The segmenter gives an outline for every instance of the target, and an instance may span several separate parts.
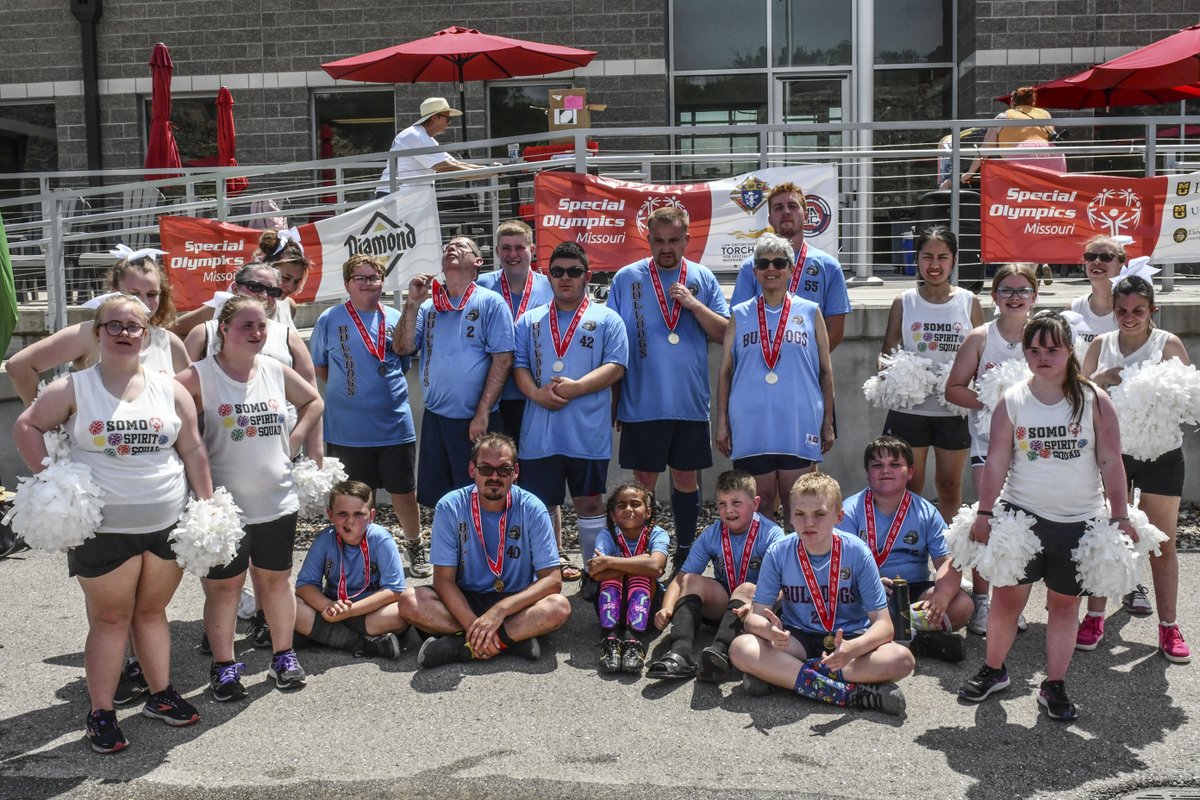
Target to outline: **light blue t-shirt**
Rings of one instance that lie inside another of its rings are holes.
[[[525,308],[526,313],[553,300],[553,289],[546,276],[531,269],[523,291],[512,295],[512,303],[509,307],[515,323],[520,321],[516,316],[527,293],[531,294]],[[476,280],[477,285],[503,295],[501,284],[502,269],[498,268],[492,271],[480,274]],[[511,375],[505,384],[500,400],[525,400],[524,396],[517,387]]]
[[[496,576],[489,569],[488,558],[497,559],[501,518],[506,512],[489,512],[480,508],[486,554],[481,546],[472,518],[470,500],[477,487],[471,485],[448,493],[435,506],[431,538],[430,561],[434,566],[457,567],[457,583],[463,591],[494,592]],[[504,583],[503,593],[519,592],[536,581],[536,571],[559,566],[559,555],[549,515],[544,505],[532,494],[514,485],[511,489],[512,502],[505,519],[506,537],[505,556],[500,576]]]
[[[493,291],[477,287],[461,311],[435,311],[431,297],[422,303],[417,316],[415,342],[419,356],[419,378],[423,388],[425,408],[443,417],[454,419],[470,419],[474,416],[494,354],[514,351],[513,326],[512,316],[503,297]],[[462,296],[450,297],[451,305],[459,305]]]
[[[596,549],[605,556],[626,557],[615,538],[622,535],[619,530],[615,531],[607,528],[596,538]],[[650,554],[657,553],[668,555],[670,535],[660,527],[654,526],[649,532],[647,547],[645,552]],[[637,545],[637,538],[632,541],[625,539],[631,554],[633,554]],[[584,562],[591,558],[591,554],[585,554]]]
[[[682,572],[693,574],[702,574],[709,563],[713,563],[715,579],[730,592],[734,587],[727,586],[727,580],[721,533],[722,522],[717,521],[705,528],[696,538],[682,568]],[[784,531],[775,522],[756,512],[753,519],[759,521],[759,530],[750,554],[750,561],[745,580],[750,583],[757,583],[765,555],[773,543],[784,536]],[[730,535],[731,550],[736,564],[734,570],[735,578],[741,569],[741,559],[749,528],[744,532]]]
[[[364,567],[361,547],[342,545],[333,526],[328,526],[315,537],[296,578],[295,586],[316,585],[327,598],[337,600],[339,579],[344,572],[346,581],[346,592],[351,601],[360,601],[384,588],[399,593],[404,591],[406,586],[402,560],[396,543],[389,531],[377,524],[371,523],[367,528],[365,540],[368,544],[370,579],[364,588]]]
[[[791,294],[791,305],[778,360],[773,371],[779,380],[772,385],[765,382],[768,371],[760,342],[756,298],[734,306],[731,321],[737,335],[732,347],[734,369],[728,409],[733,445],[732,458],[736,459],[768,454],[791,455],[811,461],[822,461],[821,430],[824,411],[824,400],[820,385],[820,355],[814,327],[819,310],[814,303]],[[772,342],[778,327],[782,306],[765,308],[767,330]]]
[[[628,369],[621,385],[617,419],[623,422],[643,422],[663,419],[705,421],[710,418],[710,390],[707,347],[709,339],[693,314],[681,309],[675,332],[681,341],[673,345],[668,342],[668,330],[650,276],[650,259],[643,259],[620,269],[613,278],[607,304],[625,322],[630,348]],[[687,288],[707,307],[724,317],[729,315],[728,305],[713,273],[703,265],[687,261]],[[669,310],[674,305],[668,296],[670,285],[677,282],[680,269],[658,272]]]
[[[799,534],[791,533],[777,540],[766,553],[756,587],[754,602],[771,606],[782,595],[781,621],[786,625],[808,633],[823,635],[828,632],[821,623],[806,582],[798,556]],[[878,570],[865,544],[855,536],[841,531],[834,532],[842,541],[838,596],[833,632],[841,627],[846,635],[865,630],[870,623],[867,613],[887,608],[886,594]],[[809,558],[823,599],[828,603],[829,565],[831,552]]]
[[[809,244],[804,266],[796,268],[801,271],[798,277],[794,276],[796,287],[794,293],[817,304],[825,317],[849,314],[851,307],[845,280],[840,263],[835,257]],[[761,288],[754,275],[753,256],[744,261],[739,270],[730,303],[733,307],[761,294]]]
[[[946,525],[936,507],[925,499],[908,491],[912,501],[888,557],[879,571],[883,577],[892,578],[899,576],[910,583],[930,580],[930,558],[939,558],[949,554],[944,536]],[[868,545],[865,503],[866,494],[865,490],[846,499],[843,505],[844,517],[837,527],[857,536]],[[896,514],[884,515],[875,508],[876,549],[882,551]]]
[[[563,372],[554,372],[553,365],[558,359],[554,349],[549,317],[551,313],[557,314],[560,337],[565,335],[575,313],[558,311],[553,303],[526,312],[517,324],[514,368],[528,369],[539,388],[558,375],[576,380],[605,364],[627,365],[628,342],[623,322],[614,312],[600,304],[590,302],[573,335],[563,359]],[[563,408],[553,411],[531,401],[525,405],[519,455],[521,459],[536,459],[559,455],[577,459],[606,460],[611,457],[611,388],[571,399]]]
[[[314,366],[327,368],[328,374],[324,395],[323,431],[325,441],[338,445],[358,447],[379,447],[414,442],[416,437],[405,374],[412,361],[407,357],[398,357],[392,350],[393,335],[401,313],[395,308],[383,306],[385,318],[385,375],[379,375],[380,361],[368,351],[354,322],[343,304],[331,307],[321,313],[312,331],[310,345]],[[378,311],[359,315],[364,327],[375,344],[379,317]]]

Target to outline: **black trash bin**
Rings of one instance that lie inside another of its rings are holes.
[[[959,190],[959,222],[958,285],[976,294],[982,290],[986,278],[984,266],[980,258],[980,193],[972,190]],[[915,229],[918,235],[922,228],[935,224],[950,226],[951,189],[929,191],[918,198],[915,209],[916,215]]]

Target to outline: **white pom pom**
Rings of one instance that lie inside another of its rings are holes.
[[[92,479],[90,468],[84,464],[68,461],[53,462],[49,457],[44,461],[46,468],[34,477],[20,477],[12,508],[3,519],[5,524],[11,523],[12,528],[30,547],[53,552],[63,552],[92,538],[102,521],[103,492]]]
[[[50,463],[59,463],[70,459],[71,447],[68,435],[61,426],[44,433],[43,436]]]
[[[188,502],[171,536],[173,550],[176,554],[178,562],[183,569],[199,577],[205,577],[212,568],[230,563],[236,554],[238,545],[244,534],[239,517],[241,511],[225,487],[217,487],[211,499],[199,500],[193,497]]]
[[[984,545],[970,539],[970,530],[976,520],[978,503],[970,505],[962,505],[949,525],[945,535],[945,539],[952,561],[952,566],[961,571],[973,569],[978,562],[984,551]]]
[[[1194,366],[1184,364],[1176,358],[1155,364],[1140,364],[1122,370],[1122,382],[1110,388],[1109,393],[1116,408],[1121,434],[1123,452],[1138,460],[1151,460],[1182,446],[1181,424],[1195,425],[1200,417],[1200,374]]]
[[[983,406],[978,412],[977,419],[978,429],[985,432],[990,429],[992,413],[1008,388],[1030,378],[1032,374],[1023,358],[1007,360],[984,372],[977,381],[976,386],[977,397]]]
[[[293,467],[292,473],[296,492],[299,502],[299,514],[301,518],[322,517],[328,507],[330,491],[335,484],[347,479],[347,474],[340,460],[332,457],[324,457],[322,465],[319,469],[314,461],[306,457],[299,460]]]
[[[1043,549],[1042,542],[1031,532],[1035,518],[1019,510],[998,507],[992,520],[989,540],[975,568],[982,577],[997,586],[1014,586],[1024,577],[1029,560]]]
[[[864,396],[875,407],[899,410],[909,408],[923,401],[933,390],[936,380],[930,360],[900,349],[882,357],[883,367],[878,375],[867,380],[863,386]]]
[[[1168,540],[1168,535],[1150,522],[1146,514],[1137,507],[1130,505],[1127,511],[1131,523],[1138,535],[1138,541],[1132,544],[1134,550],[1140,557],[1145,558],[1152,554],[1156,556],[1161,556],[1160,544]]]
[[[934,374],[935,378],[935,385],[934,389],[941,405],[947,409],[962,417],[968,416],[968,409],[948,401],[945,397],[945,390],[948,380],[948,378],[953,366],[953,362],[945,362],[938,367]]]
[[[1137,582],[1137,559],[1131,540],[1119,531],[1118,526],[1103,519],[1092,519],[1087,524],[1086,530],[1077,547],[1072,550],[1072,556],[1076,563],[1078,580],[1083,589],[1098,597],[1119,597],[1130,591]]]

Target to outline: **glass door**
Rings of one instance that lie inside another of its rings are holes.
[[[774,106],[778,121],[790,127],[782,136],[777,138],[776,147],[788,152],[834,149],[840,149],[844,143],[843,132],[815,132],[803,130],[806,125],[847,122],[849,103],[849,78],[845,75],[786,77],[776,80]]]

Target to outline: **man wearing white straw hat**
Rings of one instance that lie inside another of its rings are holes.
[[[422,102],[420,108],[420,118],[412,125],[398,133],[391,146],[391,151],[406,151],[440,146],[435,137],[445,132],[451,119],[462,115],[462,111],[450,107],[447,101],[440,97],[431,97]],[[448,172],[475,169],[484,165],[460,161],[444,151],[414,155],[403,155],[397,158],[397,177],[401,178],[430,172]],[[377,194],[387,194],[389,190],[390,164],[384,168],[380,178],[383,185],[377,189]]]

